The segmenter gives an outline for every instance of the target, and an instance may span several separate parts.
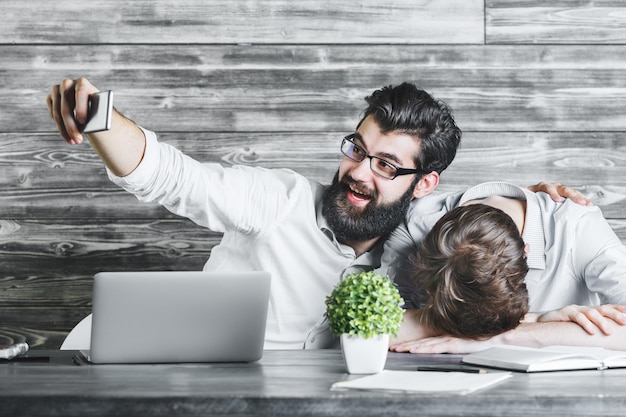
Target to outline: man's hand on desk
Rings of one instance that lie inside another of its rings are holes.
[[[599,332],[606,335],[612,334],[612,322],[622,326],[626,325],[626,306],[611,304],[596,306],[586,306],[570,305],[557,310],[549,311],[541,314],[535,313],[528,313],[522,322],[526,323],[541,322],[566,322],[570,321],[576,323],[584,329],[588,334],[593,335]]]
[[[463,339],[447,335],[441,335],[415,340],[402,342],[390,345],[390,350],[397,352],[420,353],[427,353],[431,354],[438,353],[446,353],[457,354],[474,352],[486,349],[490,347],[503,344],[497,340],[499,336],[492,337],[483,340]]]

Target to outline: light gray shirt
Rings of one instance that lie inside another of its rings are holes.
[[[395,277],[405,297],[414,300],[413,304],[419,303],[421,293],[409,281],[410,264],[405,260],[416,251],[416,246],[426,235],[441,216],[466,201],[497,195],[526,200],[526,213],[523,239],[529,246],[528,262],[529,270],[526,280],[529,295],[530,311],[539,312],[561,308],[569,304],[594,305],[609,303],[626,304],[626,249],[603,216],[599,208],[579,205],[570,200],[559,203],[553,201],[546,193],[535,193],[508,183],[492,182],[478,185],[464,192],[433,195],[416,200],[411,206],[406,224],[394,231],[386,243],[381,267]]]
[[[199,225],[224,234],[221,243],[213,248],[204,270],[224,271],[262,270],[270,273],[272,279],[266,333],[265,349],[323,348],[335,343],[323,318],[325,311],[325,298],[345,274],[379,267],[382,244],[357,258],[352,248],[338,242],[321,214],[321,198],[326,187],[289,170],[273,170],[243,166],[224,167],[218,164],[203,164],[183,154],[168,144],[158,142],[154,133],[144,130],[147,140],[145,155],[140,165],[128,176],[120,178],[109,173],[111,180],[144,201],[157,202],[176,214],[187,217]]]

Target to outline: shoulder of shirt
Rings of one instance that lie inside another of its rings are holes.
[[[460,197],[461,197],[462,193],[456,192],[445,192],[443,193],[433,193],[426,196],[414,199],[411,203],[407,217],[412,219],[427,218],[434,214],[440,213],[442,210],[447,211],[456,206]]]
[[[570,199],[566,199],[561,202],[557,202],[552,199],[549,194],[541,192],[535,193],[527,190],[527,196],[537,202],[543,212],[553,212],[555,217],[567,216],[568,220],[578,219],[591,214],[602,215],[601,210],[598,206],[585,206],[577,203]]]

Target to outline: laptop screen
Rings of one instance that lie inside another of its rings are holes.
[[[94,363],[166,363],[189,362],[239,362],[256,361],[262,357],[270,286],[270,273],[261,272],[159,271],[155,272],[101,272],[94,276],[92,330],[89,360]]]

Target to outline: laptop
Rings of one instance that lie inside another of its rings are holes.
[[[88,362],[96,364],[117,363],[252,362],[262,358],[270,287],[270,275],[266,272],[159,271],[155,272],[99,272],[94,277],[92,304],[92,324],[90,350],[81,352]]]

